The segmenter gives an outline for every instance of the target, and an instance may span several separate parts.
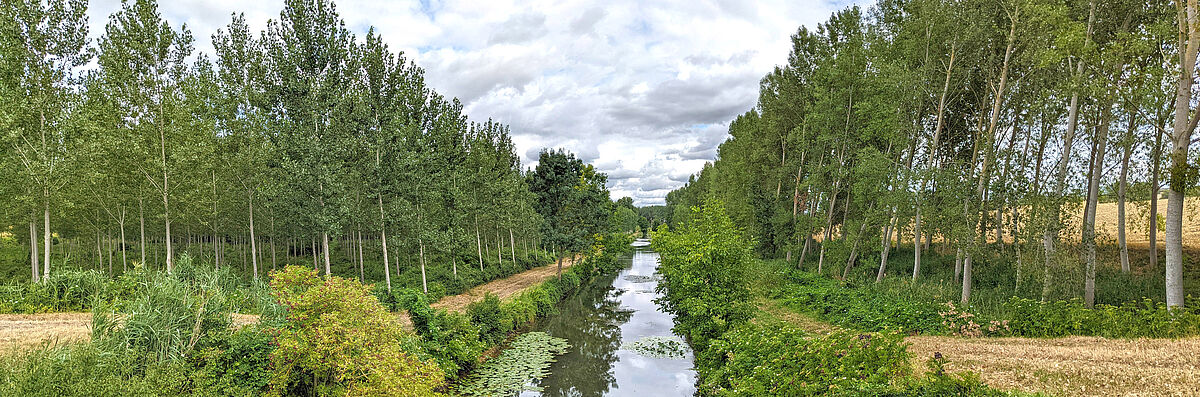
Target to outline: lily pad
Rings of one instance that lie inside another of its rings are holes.
[[[659,281],[658,280],[657,276],[633,275],[627,275],[623,278],[626,280],[635,283],[646,283]]]
[[[621,349],[633,351],[644,356],[653,358],[686,359],[691,348],[680,338],[672,336],[651,336],[639,339],[639,340],[622,344]]]
[[[548,369],[556,356],[565,353],[570,346],[566,339],[553,337],[543,332],[530,332],[517,337],[498,357],[484,363],[456,390],[458,395],[469,396],[516,396],[523,391],[541,391],[540,388],[532,386],[532,382],[549,375]]]

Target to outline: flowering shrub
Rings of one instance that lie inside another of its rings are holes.
[[[351,395],[431,396],[444,385],[444,375],[433,361],[419,358],[412,353],[420,350],[413,336],[402,331],[396,321],[370,293],[370,288],[356,281],[337,277],[321,278],[314,270],[296,266],[291,266],[273,274],[272,285],[276,299],[286,308],[287,322],[278,330],[275,339],[277,347],[271,355],[272,370],[271,391],[278,395]]]

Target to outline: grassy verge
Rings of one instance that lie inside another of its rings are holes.
[[[1113,305],[1101,304],[1094,309],[1086,309],[1078,299],[1045,302],[1009,294],[996,288],[981,288],[975,303],[967,307],[957,306],[944,281],[914,282],[904,278],[887,278],[880,283],[858,279],[838,280],[803,270],[783,270],[789,265],[776,260],[768,265],[778,270],[783,282],[766,292],[770,297],[836,325],[862,331],[881,331],[890,330],[915,334],[978,336],[1022,336],[1029,337],[1096,336],[1124,338],[1147,337],[1182,337],[1200,335],[1200,302],[1192,300],[1183,308],[1168,310],[1163,303],[1146,299]]]

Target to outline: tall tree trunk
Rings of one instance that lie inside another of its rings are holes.
[[[511,230],[511,226],[508,230],[510,235],[510,252],[512,261],[514,265],[518,265],[515,253],[515,241],[512,229]]]
[[[900,237],[898,231],[898,219],[893,209],[893,214],[888,225],[885,229],[883,239],[883,245],[881,255],[880,265],[877,273],[876,282],[877,283],[881,282],[886,270],[886,265],[890,251],[893,233],[895,232],[898,246]]]
[[[1162,133],[1155,133],[1155,145],[1151,155],[1152,170],[1151,174],[1150,195],[1149,226],[1148,232],[1150,264],[1151,268],[1157,269],[1158,263],[1157,237],[1158,227],[1157,221],[1159,212],[1160,183],[1162,143]]]
[[[834,208],[836,201],[837,184],[835,182],[835,188],[831,194],[829,206],[827,210],[828,213],[824,239],[821,243],[821,247],[818,262],[818,273],[823,273],[823,261],[824,261],[827,244],[832,240],[832,225],[834,214]]]
[[[1189,171],[1188,152],[1192,134],[1200,117],[1199,113],[1189,118],[1197,57],[1197,53],[1200,48],[1200,10],[1197,5],[1197,0],[1176,1],[1179,33],[1179,59],[1180,73],[1177,82],[1172,133],[1171,169],[1169,171],[1169,180],[1168,205],[1166,215],[1166,262],[1165,266],[1166,292],[1166,302],[1169,309],[1184,306],[1183,275],[1182,219],[1187,176]]]
[[[125,227],[125,208],[120,209],[121,219],[119,223],[120,231],[120,243],[118,247],[120,249],[122,258],[122,265],[123,273],[127,271],[127,255],[125,245],[126,240]]]
[[[422,286],[423,292],[427,294],[428,292],[426,274],[426,263],[425,259],[423,239],[418,236],[419,249],[420,261],[420,265],[422,280]]]
[[[139,213],[140,235],[139,241],[140,247],[140,262],[144,267],[146,264],[146,247],[145,226],[145,222],[143,206],[143,200],[140,196],[138,199],[139,207]]]
[[[249,237],[251,249],[251,260],[253,272],[253,276],[256,281],[259,277],[257,244],[256,241],[254,221],[254,200],[253,193],[252,190],[248,196],[249,212],[248,210],[249,220]]]
[[[387,243],[386,226],[386,218],[382,201],[381,192],[378,197],[378,204],[380,212],[381,222],[381,239],[380,237],[381,244],[382,256],[384,268],[385,281],[389,295],[392,291],[391,280],[391,275],[389,267],[389,263]]]
[[[322,252],[325,271],[326,277],[331,276],[330,255],[330,250],[329,237],[327,231],[322,231],[321,235],[322,243]]]
[[[1049,297],[1052,278],[1051,268],[1055,257],[1055,243],[1060,225],[1061,213],[1061,200],[1065,187],[1072,146],[1077,131],[1080,89],[1075,87],[1072,91],[1068,113],[1068,119],[1062,155],[1056,171],[1056,177],[1051,199],[1053,200],[1049,213],[1050,218],[1043,236],[1043,242],[1045,254],[1045,263],[1043,281],[1042,301],[1046,301]],[[1086,32],[1086,41],[1091,41],[1095,16],[1095,1],[1091,0],[1089,4],[1089,17]],[[1086,63],[1084,59],[1079,59],[1074,76],[1077,85],[1082,83],[1077,80],[1082,79]]]
[[[50,219],[49,202],[48,195],[48,190],[44,190],[45,194],[43,213],[43,241],[44,245],[43,254],[43,271],[42,276],[44,280],[50,276],[50,272],[51,262],[50,258],[51,254],[51,242]]]
[[[30,230],[30,250],[32,283],[36,283],[40,282],[39,255],[38,251],[37,230],[36,221],[31,220],[29,224]]]
[[[361,228],[356,228],[356,235],[357,241],[356,245],[358,256],[359,274],[360,282],[365,282],[364,258],[363,254],[363,250],[362,233]]]
[[[1095,226],[1095,220],[1098,207],[1098,197],[1109,131],[1109,123],[1111,119],[1111,105],[1104,103],[1101,109],[1100,124],[1097,129],[1095,141],[1095,152],[1091,177],[1089,181],[1087,198],[1091,210],[1084,222],[1083,241],[1086,252],[1085,287],[1085,305],[1089,308],[1093,308],[1095,301],[1096,255]]]
[[[979,199],[981,208],[990,177],[990,167],[995,155],[992,145],[999,120],[1002,105],[1004,101],[1009,69],[1009,64],[1015,43],[1015,34],[1017,22],[1016,17],[1016,11],[1011,11],[1010,16],[1010,30],[1008,34],[1005,54],[1002,64],[998,86],[995,91],[987,132],[984,136],[985,141],[979,146],[987,152],[984,157],[984,161],[981,167],[975,197]],[[973,270],[972,257],[974,253],[972,248],[968,248],[964,253],[961,304],[967,306],[971,294]],[[983,213],[979,213],[979,220],[981,226],[983,222]],[[986,244],[986,238],[981,230],[980,234]],[[970,243],[967,247],[973,247],[974,243]],[[970,200],[963,205],[968,207]]]
[[[159,107],[160,118],[158,124],[160,135],[160,149],[163,171],[162,195],[164,206],[164,219],[166,254],[166,268],[168,273],[172,272],[174,267],[171,227],[169,192],[168,167],[166,153],[165,132],[162,125],[162,105],[160,102]]]
[[[1122,156],[1117,196],[1118,216],[1117,222],[1118,240],[1122,272],[1128,274],[1130,271],[1130,267],[1126,237],[1126,202],[1127,186],[1128,168],[1132,152],[1133,143],[1132,138],[1136,120],[1131,113],[1130,118],[1130,123],[1124,144],[1124,150]]]
[[[476,214],[474,217],[474,223],[476,235],[477,245],[477,251],[480,268],[481,273],[484,269],[483,258],[482,243],[479,228],[478,221],[478,217]]]
[[[946,69],[944,85],[939,100],[936,124],[928,154],[926,171],[932,171],[941,131],[944,127],[944,112],[956,54],[956,46],[951,45],[950,58]],[[921,208],[923,201],[920,197],[925,191],[929,178],[922,177],[921,187],[917,192],[917,201],[915,206],[914,235],[914,264],[912,276],[913,282],[919,278],[921,263],[921,251],[920,241],[922,234]]]

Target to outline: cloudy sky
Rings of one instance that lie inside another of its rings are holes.
[[[610,0],[364,1],[341,0],[336,3],[349,28],[360,37],[373,25],[394,50],[400,50],[426,70],[429,83],[442,94],[462,99],[472,120],[492,119],[511,125],[517,149],[528,167],[543,147],[566,148],[607,173],[613,197],[632,196],[638,205],[663,204],[666,193],[680,186],[707,161],[715,159],[717,146],[726,138],[728,122],[756,104],[758,79],[786,60],[790,36],[801,24],[813,28],[836,10],[862,0],[786,0],[755,2],[736,0],[694,0],[670,1]],[[283,0],[161,0],[160,11],[174,27],[185,22],[196,38],[196,50],[212,53],[211,34],[228,23],[232,12],[244,12],[253,30],[261,30],[283,8]],[[89,12],[92,37],[100,37],[109,14],[120,8],[119,0],[92,0]]]

